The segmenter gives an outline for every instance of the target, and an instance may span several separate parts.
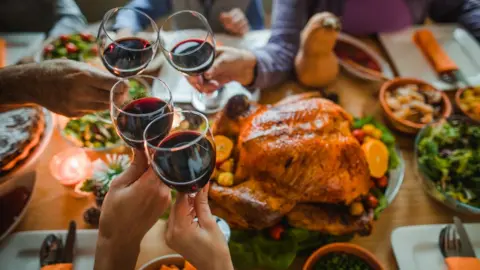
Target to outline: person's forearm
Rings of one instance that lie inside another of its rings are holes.
[[[95,257],[95,261],[94,270],[107,270],[130,269],[135,269],[136,264],[138,255],[140,250],[140,241],[133,241],[129,243],[106,238],[99,235],[99,239],[97,240],[97,244]]]
[[[480,41],[480,2],[475,0],[435,0],[431,5],[429,12],[430,17],[437,22],[448,23],[457,22],[464,26],[476,39]]]
[[[31,70],[35,64],[26,64],[28,65],[23,65],[6,67],[0,70],[0,105],[3,109],[6,106],[10,106],[21,105],[32,102],[34,99],[34,93],[35,87],[31,86],[36,84],[31,82],[37,79],[35,76],[30,76]]]
[[[306,21],[307,13],[306,1],[279,0],[275,3],[273,12],[272,33],[271,37],[267,45],[254,51],[257,60],[256,77],[252,87],[265,88],[281,83],[293,75],[293,67],[294,59],[299,47],[300,39],[299,35]]]
[[[56,13],[59,18],[49,33],[50,36],[58,36],[62,34],[66,34],[83,31],[87,26],[87,22],[85,18],[77,5],[74,0],[56,0]]]

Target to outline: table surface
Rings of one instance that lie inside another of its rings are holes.
[[[398,269],[392,252],[390,236],[394,229],[402,226],[428,224],[450,223],[454,215],[459,216],[464,222],[480,222],[480,217],[467,216],[456,213],[430,199],[420,186],[420,181],[415,172],[413,161],[413,144],[414,138],[396,133],[398,141],[406,162],[406,170],[404,182],[396,198],[375,223],[373,233],[367,237],[356,237],[352,242],[369,250],[377,256],[387,269]],[[53,136],[50,144],[42,155],[37,168],[37,182],[31,203],[24,219],[18,226],[17,231],[61,229],[66,229],[69,220],[75,220],[79,229],[86,229],[90,228],[83,220],[83,212],[94,204],[92,199],[77,199],[70,195],[70,191],[59,184],[50,174],[48,165],[52,156],[65,148],[67,144],[57,131]],[[343,72],[338,77],[336,81],[329,86],[328,90],[339,94],[341,105],[349,112],[356,116],[373,115],[381,119],[382,114],[377,97],[380,83],[368,82],[354,78]],[[160,221],[148,232],[142,243],[140,255],[138,259],[137,267],[158,256],[173,252],[165,246],[163,239],[164,222]],[[263,90],[260,103],[273,103],[289,95],[306,91],[312,91],[293,82],[289,82],[273,89]],[[380,51],[378,44],[370,39],[365,41]],[[301,259],[294,264],[291,269],[299,269],[302,262]]]

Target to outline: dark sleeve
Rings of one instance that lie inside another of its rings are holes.
[[[155,21],[158,18],[167,14],[171,11],[171,4],[170,0],[133,0],[125,6],[142,11]],[[115,29],[128,28],[132,29],[134,31],[140,31],[150,25],[150,21],[144,16],[142,16],[132,10],[124,9],[118,13],[114,27]]]
[[[300,33],[306,23],[307,17],[307,7],[309,1],[305,0],[294,1],[292,0],[278,0],[274,2],[272,20],[271,36],[265,47],[253,51],[257,59],[256,78],[252,86],[260,88],[266,88],[280,83],[286,80],[293,75],[293,71],[294,59],[299,47],[300,37]]]
[[[62,34],[66,34],[83,31],[87,26],[87,22],[74,0],[56,0],[56,13],[58,17],[55,24],[49,33],[49,36],[58,36]]]
[[[264,29],[264,11],[263,7],[262,0],[251,0],[246,10],[245,14],[248,20],[251,29],[253,30],[257,30]]]
[[[430,8],[430,16],[434,21],[439,22],[457,22],[463,26],[480,42],[480,0],[434,0]]]

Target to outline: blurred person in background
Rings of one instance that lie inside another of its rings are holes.
[[[223,46],[217,49],[217,56],[213,65],[204,75],[207,80],[200,81],[195,77],[187,78],[199,91],[210,92],[222,85],[231,81],[237,81],[247,87],[266,88],[279,84],[294,76],[294,59],[299,48],[300,40],[300,34],[310,17],[317,13],[329,11],[342,19],[343,31],[355,35],[368,35],[383,32],[389,32],[396,31],[414,24],[423,24],[427,17],[441,23],[454,22],[458,23],[467,29],[480,42],[480,0],[303,0],[299,1],[291,0],[276,0],[273,5],[272,28],[272,33],[268,42],[264,47],[251,51],[231,48]]]
[[[185,10],[193,10],[199,12],[205,16],[214,32],[224,32],[235,35],[242,35],[251,30],[258,30],[264,28],[264,14],[262,0],[244,0],[240,1],[230,0],[132,0],[126,7],[138,9],[142,11],[155,20],[163,16],[167,16],[178,11]],[[130,29],[136,31],[144,29],[148,22],[144,21],[133,12],[128,10],[123,10],[117,18],[115,29],[122,29],[118,31],[127,31]]]
[[[87,26],[87,22],[74,0],[0,0],[0,32],[43,32],[48,34],[48,36],[58,36],[62,34],[67,34],[81,31]]]

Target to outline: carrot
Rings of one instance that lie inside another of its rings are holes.
[[[437,73],[448,72],[458,70],[458,67],[443,49],[436,39],[431,31],[427,29],[420,29],[415,32],[413,36],[413,40],[422,51],[428,59]]]
[[[6,66],[6,41],[4,39],[0,38],[0,68]]]

